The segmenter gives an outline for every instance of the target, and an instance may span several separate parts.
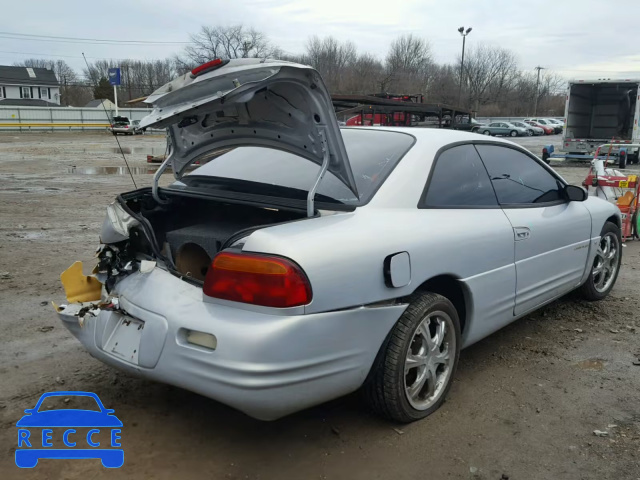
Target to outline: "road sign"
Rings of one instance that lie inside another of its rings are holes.
[[[108,79],[110,84],[114,86],[120,85],[121,81],[120,68],[110,68],[108,71]]]

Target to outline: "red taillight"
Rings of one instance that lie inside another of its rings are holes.
[[[125,129],[128,129],[130,127],[127,125],[125,125]]]
[[[310,304],[312,297],[311,287],[306,276],[299,266],[287,259],[279,257],[255,254],[235,253],[224,252],[218,254],[214,258],[206,276],[203,289],[204,294],[210,297],[239,302],[271,307],[284,308]]]
[[[194,77],[211,70],[218,68],[222,66],[228,62],[228,60],[224,61],[219,58],[210,61],[205,63],[191,70],[191,76]]]

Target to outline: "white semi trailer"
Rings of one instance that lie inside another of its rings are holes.
[[[640,115],[640,79],[602,79],[600,80],[573,80],[569,82],[566,98],[565,115],[565,123],[561,146],[558,152],[550,145],[543,148],[543,158],[546,162],[551,158],[592,159],[597,147],[605,143],[626,144],[640,144],[640,133],[638,122]],[[624,168],[627,162],[638,163],[640,148],[619,146],[612,148],[611,152],[605,152],[619,157],[620,168]]]

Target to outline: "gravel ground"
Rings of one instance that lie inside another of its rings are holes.
[[[106,204],[118,193],[132,189],[131,179],[117,172],[122,163],[113,138],[104,134],[4,134],[0,134],[0,430],[0,470],[2,478],[204,478],[256,479],[347,478],[612,479],[640,479],[640,367],[632,364],[640,354],[640,318],[637,312],[640,242],[627,242],[617,285],[605,301],[587,304],[572,294],[518,321],[464,351],[448,401],[431,418],[401,427],[379,419],[359,406],[357,394],[269,423],[259,422],[211,400],[180,389],[129,377],[92,359],[58,321],[49,302],[65,301],[58,275],[75,260],[83,260],[89,270]],[[97,460],[42,460],[34,470],[19,470],[12,461],[17,439],[16,422],[44,391],[63,389],[96,392],[124,423],[122,438],[126,461],[122,470],[104,470]],[[164,136],[120,137],[140,186],[151,185],[145,154],[164,152]],[[588,172],[584,164],[552,164],[568,181],[579,184]],[[559,137],[520,138],[519,142],[538,155],[543,144],[558,141]],[[610,432],[606,438],[593,435],[596,429]]]

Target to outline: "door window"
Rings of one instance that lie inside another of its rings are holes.
[[[499,202],[502,205],[516,205],[539,204],[564,201],[563,186],[560,181],[531,157],[515,149],[492,145],[475,145],[486,167]]]
[[[426,192],[422,199],[420,207],[469,208],[493,207],[497,206],[497,201],[487,173],[478,154],[473,145],[461,145],[449,149],[440,154],[436,161]]]

